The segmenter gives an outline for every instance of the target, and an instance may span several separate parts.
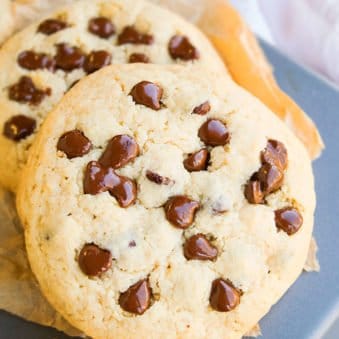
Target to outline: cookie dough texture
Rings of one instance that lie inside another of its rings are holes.
[[[227,78],[221,77],[216,73],[175,65],[162,67],[154,65],[123,65],[108,67],[86,78],[71,90],[48,117],[35,142],[18,191],[17,206],[25,231],[27,250],[32,268],[47,299],[71,324],[95,338],[239,338],[256,324],[299,276],[305,263],[312,232],[315,198],[310,160],[305,149],[288,128],[262,104]],[[98,159],[112,136],[126,134],[134,137],[140,148],[140,156],[117,172],[136,180],[138,184],[138,198],[136,204],[126,209],[121,208],[108,192],[92,196],[83,194],[84,170],[88,162]],[[282,141],[288,150],[289,162],[282,188],[270,196],[266,205],[250,205],[244,197],[244,184],[260,165],[260,154],[270,138]],[[208,118],[221,119],[229,128],[231,139],[229,145],[214,147],[211,151],[211,161],[207,171],[187,172],[182,165],[186,155],[204,147],[196,132]],[[173,227],[167,220],[162,206],[172,195],[184,194],[200,202],[201,207],[192,226],[185,231]],[[135,316],[124,312],[118,304],[119,294],[138,281],[148,277],[154,296],[154,303],[142,316]],[[111,268],[99,278],[88,278],[79,268],[77,257],[84,244],[93,242],[110,251],[114,259]],[[230,313],[215,312],[209,305],[210,282],[220,277],[229,280],[243,292],[239,306]],[[219,252],[217,261],[185,260],[182,247],[185,239],[196,233],[212,234]],[[74,129],[80,129],[93,143],[93,150],[86,155],[70,160],[56,148],[60,135]],[[157,111],[135,104],[129,94],[134,85],[144,80],[156,83],[163,88],[162,109]],[[291,237],[275,228],[274,211],[292,202],[304,217],[304,223],[300,230]],[[174,180],[174,185],[160,186],[146,179],[147,169]],[[211,103],[211,111],[204,116],[191,113],[194,108],[207,100]],[[227,211],[221,214],[213,213],[213,206],[225,206]],[[136,246],[128,247],[132,241]]]
[[[166,10],[141,0],[82,0],[60,10],[48,17],[51,18],[59,18],[66,22],[70,27],[51,35],[46,35],[36,32],[41,20],[21,32],[9,40],[0,51],[0,128],[3,129],[4,123],[13,116],[22,114],[36,119],[38,128],[46,115],[55,105],[74,82],[86,75],[82,68],[67,72],[60,70],[54,72],[44,69],[30,71],[20,66],[17,62],[18,55],[24,51],[29,50],[54,56],[57,49],[56,45],[60,43],[67,43],[73,46],[79,46],[85,54],[98,50],[105,50],[112,54],[112,63],[127,63],[132,53],[145,53],[153,63],[162,64],[183,63],[204,66],[226,74],[226,70],[223,63],[209,42],[199,30],[176,15]],[[26,162],[28,151],[34,139],[34,134],[18,142],[14,142],[0,134],[0,152],[2,156],[0,163],[0,183],[15,192],[20,171]],[[25,103],[19,103],[8,98],[9,86],[17,83],[21,76],[29,76],[38,89],[51,88],[51,95],[45,97],[39,105],[32,105]],[[200,59],[192,61],[180,61],[172,59],[168,51],[168,44],[171,38],[177,34],[186,35],[200,53]],[[117,44],[117,37],[127,25],[133,25],[141,32],[153,35],[154,41],[153,45]],[[116,28],[116,34],[107,39],[103,39],[89,32],[88,27],[89,20],[98,16],[104,16],[112,20]]]

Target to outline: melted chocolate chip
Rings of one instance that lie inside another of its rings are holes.
[[[125,292],[121,293],[119,299],[119,304],[123,310],[133,314],[142,315],[150,306],[152,294],[148,279],[143,279],[145,280],[141,280],[128,288]]]
[[[153,44],[154,40],[153,36],[152,35],[144,34],[141,33],[136,30],[135,27],[131,26],[126,26],[120,34],[119,33],[118,40],[118,45],[127,44],[142,44],[149,45]]]
[[[156,173],[149,170],[148,171],[147,169],[146,174],[147,179],[159,185],[168,185],[172,183],[173,182],[170,178],[162,176]]]
[[[117,135],[110,140],[104,152],[99,160],[100,164],[106,167],[111,167],[116,169],[120,168],[133,161],[139,154],[139,146],[133,138],[128,135]]]
[[[111,188],[115,186],[119,181],[118,177],[112,168],[106,168],[101,165],[95,161],[91,161],[87,166],[85,171],[84,182],[84,193],[94,195],[104,192],[106,192]]]
[[[37,31],[46,35],[50,35],[62,30],[68,27],[67,23],[57,19],[47,19],[40,24]]]
[[[19,80],[19,82],[13,85],[9,89],[9,98],[14,101],[21,103],[28,103],[34,105],[40,104],[46,95],[51,95],[51,89],[49,88],[42,90],[38,89],[34,84],[31,78],[26,76],[22,76]]]
[[[63,134],[59,139],[57,145],[57,149],[65,153],[68,159],[71,159],[76,157],[80,157],[86,154],[91,150],[92,144],[90,140],[86,137],[82,131],[77,130],[73,130]]]
[[[118,176],[119,180],[118,184],[117,184],[113,187],[109,189],[110,194],[117,200],[121,208],[126,208],[134,204],[136,200],[137,196],[137,186],[135,182],[135,181],[123,176]]]
[[[230,282],[220,278],[213,281],[209,300],[211,307],[215,310],[219,312],[228,312],[234,310],[238,306],[240,302],[240,298],[241,294]]]
[[[261,160],[263,164],[268,163],[277,167],[282,171],[286,169],[288,164],[288,156],[287,151],[283,143],[280,142],[275,140],[268,140],[267,145],[264,151],[261,152]]]
[[[111,267],[112,261],[112,256],[109,250],[102,249],[98,246],[94,244],[86,244],[82,249],[79,255],[78,261],[80,268],[84,274],[92,277],[100,275],[105,272]]]
[[[36,121],[33,119],[24,115],[16,115],[18,116],[14,116],[5,122],[3,132],[4,136],[5,136],[9,139],[16,141],[20,141],[20,140],[24,139],[33,133],[36,127]]]
[[[23,68],[30,70],[47,69],[51,71],[53,71],[55,67],[55,61],[52,57],[47,55],[43,53],[37,53],[33,51],[24,51],[19,54],[17,61],[19,65]]]
[[[248,202],[252,204],[259,204],[263,203],[265,195],[263,191],[262,190],[260,181],[256,180],[251,180],[246,184],[245,189],[245,196]]]
[[[218,252],[217,248],[210,244],[210,243],[204,234],[197,234],[187,239],[184,245],[184,254],[186,258],[186,259],[191,260],[195,259],[196,260],[213,260],[217,258]]]
[[[201,205],[197,202],[192,200],[185,196],[175,196],[170,198],[165,205],[165,211],[166,217],[169,222],[176,227],[184,229],[188,228],[189,226],[193,224],[196,213]]]
[[[292,235],[296,233],[301,227],[303,223],[303,218],[301,214],[300,214],[298,210],[292,207],[287,207],[282,209],[275,211],[275,220],[276,226],[277,228],[282,230],[288,234],[288,235]]]
[[[207,169],[210,158],[210,155],[207,149],[202,149],[190,155],[184,160],[184,166],[187,171],[191,172],[198,171],[202,171]]]
[[[149,63],[150,61],[149,57],[146,55],[142,53],[134,53],[130,55],[129,59],[129,63]]]
[[[83,52],[78,47],[74,47],[69,45],[65,43],[62,43],[57,45],[57,53],[55,57],[56,64],[57,68],[66,71],[71,71],[75,69],[81,68],[83,65],[85,60],[85,56]]]
[[[133,87],[130,93],[135,103],[148,107],[154,110],[161,110],[161,99],[163,94],[163,90],[161,87],[154,83],[146,81],[142,81]]]
[[[260,181],[262,190],[264,191],[265,195],[269,194],[276,191],[281,188],[282,184],[283,184],[284,174],[279,168],[275,166],[268,163],[264,163],[261,167],[258,172],[258,180]]]
[[[170,54],[173,59],[180,59],[186,61],[192,60],[199,59],[200,56],[198,50],[194,47],[186,36],[183,36],[177,35],[172,37],[169,43],[168,48]]]
[[[135,203],[137,195],[137,190],[136,183],[132,180],[126,177],[116,174],[112,168],[107,168],[103,166],[98,162],[92,161],[87,166],[85,171],[84,182],[84,193],[94,195],[104,192],[109,192],[119,203],[120,207],[126,208]]]
[[[111,60],[112,60],[111,54],[103,50],[98,50],[100,51],[92,51],[86,58],[83,67],[86,73],[92,73],[102,68],[111,64]]]
[[[256,204],[263,203],[265,196],[280,189],[283,183],[284,177],[284,171],[287,167],[288,161],[287,151],[285,147],[281,142],[274,140],[268,140],[265,150],[261,152],[261,159],[262,165],[258,172],[254,173],[245,187],[245,196],[249,203]]]
[[[258,174],[258,172],[254,172],[250,178],[250,181],[259,181]]]
[[[114,25],[108,18],[104,17],[95,17],[97,18],[93,18],[89,21],[88,28],[89,32],[102,38],[106,39],[114,35],[116,30]]]
[[[136,247],[136,242],[133,240],[129,242],[128,247],[133,248],[131,247]]]
[[[194,114],[202,115],[206,115],[211,109],[211,105],[210,105],[209,101],[207,101],[198,106],[194,108],[193,113]]]
[[[230,139],[230,135],[227,127],[222,121],[215,119],[208,119],[200,128],[198,134],[200,138],[206,145],[213,146],[222,146],[228,143]]]

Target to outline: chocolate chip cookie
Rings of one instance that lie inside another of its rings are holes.
[[[196,28],[173,13],[142,0],[84,0],[65,7],[29,27],[9,40],[0,51],[0,129],[0,151],[2,155],[0,162],[0,184],[15,192],[21,168],[25,165],[28,151],[45,116],[71,87],[75,85],[81,78],[111,64],[130,63],[183,64],[187,66],[200,66],[215,70],[226,76],[226,71],[222,61],[204,35]]]
[[[263,317],[300,274],[306,259],[312,231],[315,202],[312,169],[306,150],[285,125],[262,104],[227,78],[213,72],[176,65],[166,66],[132,64],[107,67],[89,76],[68,92],[46,120],[36,139],[18,191],[17,206],[25,231],[27,249],[32,268],[47,299],[68,321],[92,338],[240,338]]]

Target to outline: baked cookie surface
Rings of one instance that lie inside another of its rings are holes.
[[[315,199],[311,166],[306,150],[282,122],[263,105],[228,79],[215,73],[182,66],[122,65],[108,67],[84,79],[69,92],[48,117],[35,142],[18,191],[17,206],[25,231],[27,250],[31,265],[43,292],[51,303],[71,324],[95,338],[239,338],[256,324],[297,278],[305,262],[313,226]]]
[[[138,62],[164,64],[180,63],[187,65],[191,64],[209,67],[226,75],[225,67],[211,45],[199,30],[174,14],[142,0],[82,0],[62,9],[51,15],[46,19],[32,25],[9,40],[0,51],[0,123],[2,131],[0,138],[0,151],[3,156],[0,162],[0,183],[15,192],[20,172],[26,161],[28,152],[35,134],[46,115],[74,83],[86,75],[112,63],[133,63]]]

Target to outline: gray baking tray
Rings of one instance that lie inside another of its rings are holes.
[[[331,85],[317,76],[296,65],[267,44],[261,43],[267,56],[274,67],[276,76],[282,88],[311,116],[318,126],[324,139],[327,148],[320,159],[314,163],[318,204],[316,213],[315,234],[320,249],[319,256],[321,267],[321,273],[304,273],[281,300],[261,322],[263,339],[316,339],[320,338],[333,339],[339,339],[339,327],[335,325],[339,315],[339,92]],[[56,331],[23,321],[4,312],[0,312],[0,339],[32,339],[66,339],[66,336]]]

